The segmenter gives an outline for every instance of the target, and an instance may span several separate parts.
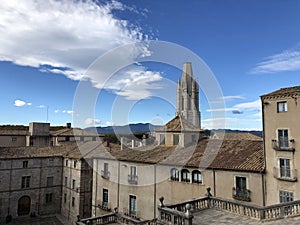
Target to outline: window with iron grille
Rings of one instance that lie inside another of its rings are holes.
[[[294,201],[294,193],[292,192],[284,191],[280,190],[279,193],[280,203],[282,203]]]

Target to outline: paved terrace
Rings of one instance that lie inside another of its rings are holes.
[[[7,224],[12,225],[71,225],[75,224],[68,221],[67,221],[60,215],[51,216],[39,217],[34,218],[26,217],[21,217],[15,218],[9,223]]]
[[[252,225],[258,225],[262,224],[263,225],[299,225],[300,223],[300,217],[289,218],[263,222],[248,218],[240,216],[235,215],[230,213],[217,210],[213,209],[208,209],[192,214],[194,215],[193,224],[194,225],[245,225],[243,224]]]

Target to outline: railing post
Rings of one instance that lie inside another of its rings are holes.
[[[186,211],[185,215],[186,215],[188,221],[188,225],[192,225],[193,216],[191,210],[191,205],[190,204],[186,204]]]

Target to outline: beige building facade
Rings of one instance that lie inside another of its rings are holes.
[[[267,205],[277,204],[277,203],[293,201],[299,199],[300,195],[300,188],[298,171],[300,171],[300,154],[298,150],[300,147],[299,141],[300,127],[300,106],[299,108],[300,87],[293,87],[289,88],[283,88],[274,92],[262,96],[263,123],[266,167],[266,193]]]
[[[151,150],[142,151],[129,149],[109,153],[105,152],[98,151],[97,157],[93,157],[93,178],[92,215],[98,216],[104,213],[103,210],[110,211],[117,207],[119,212],[134,218],[143,219],[152,219],[156,218],[158,211],[157,212],[158,199],[162,196],[164,196],[166,204],[180,202],[204,196],[207,192],[207,188],[210,187],[212,195],[218,197],[239,202],[246,202],[250,204],[261,206],[264,204],[264,196],[262,190],[264,187],[264,173],[263,144],[262,140],[226,140],[222,141],[213,139],[204,139],[198,143],[196,148],[191,150],[191,155],[187,156],[189,149],[185,148],[176,149],[176,146],[158,146]],[[204,158],[205,151],[210,151],[207,148],[210,144],[215,145],[221,143],[218,153],[207,168],[202,168],[199,166]],[[228,163],[228,160],[239,155],[233,163]]]

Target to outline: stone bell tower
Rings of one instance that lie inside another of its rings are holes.
[[[199,105],[199,87],[197,81],[194,79],[191,62],[186,62],[183,66],[181,82],[179,78],[178,80],[177,89],[177,104],[176,115],[183,117],[186,120],[192,124],[197,128],[201,128],[200,116]]]

